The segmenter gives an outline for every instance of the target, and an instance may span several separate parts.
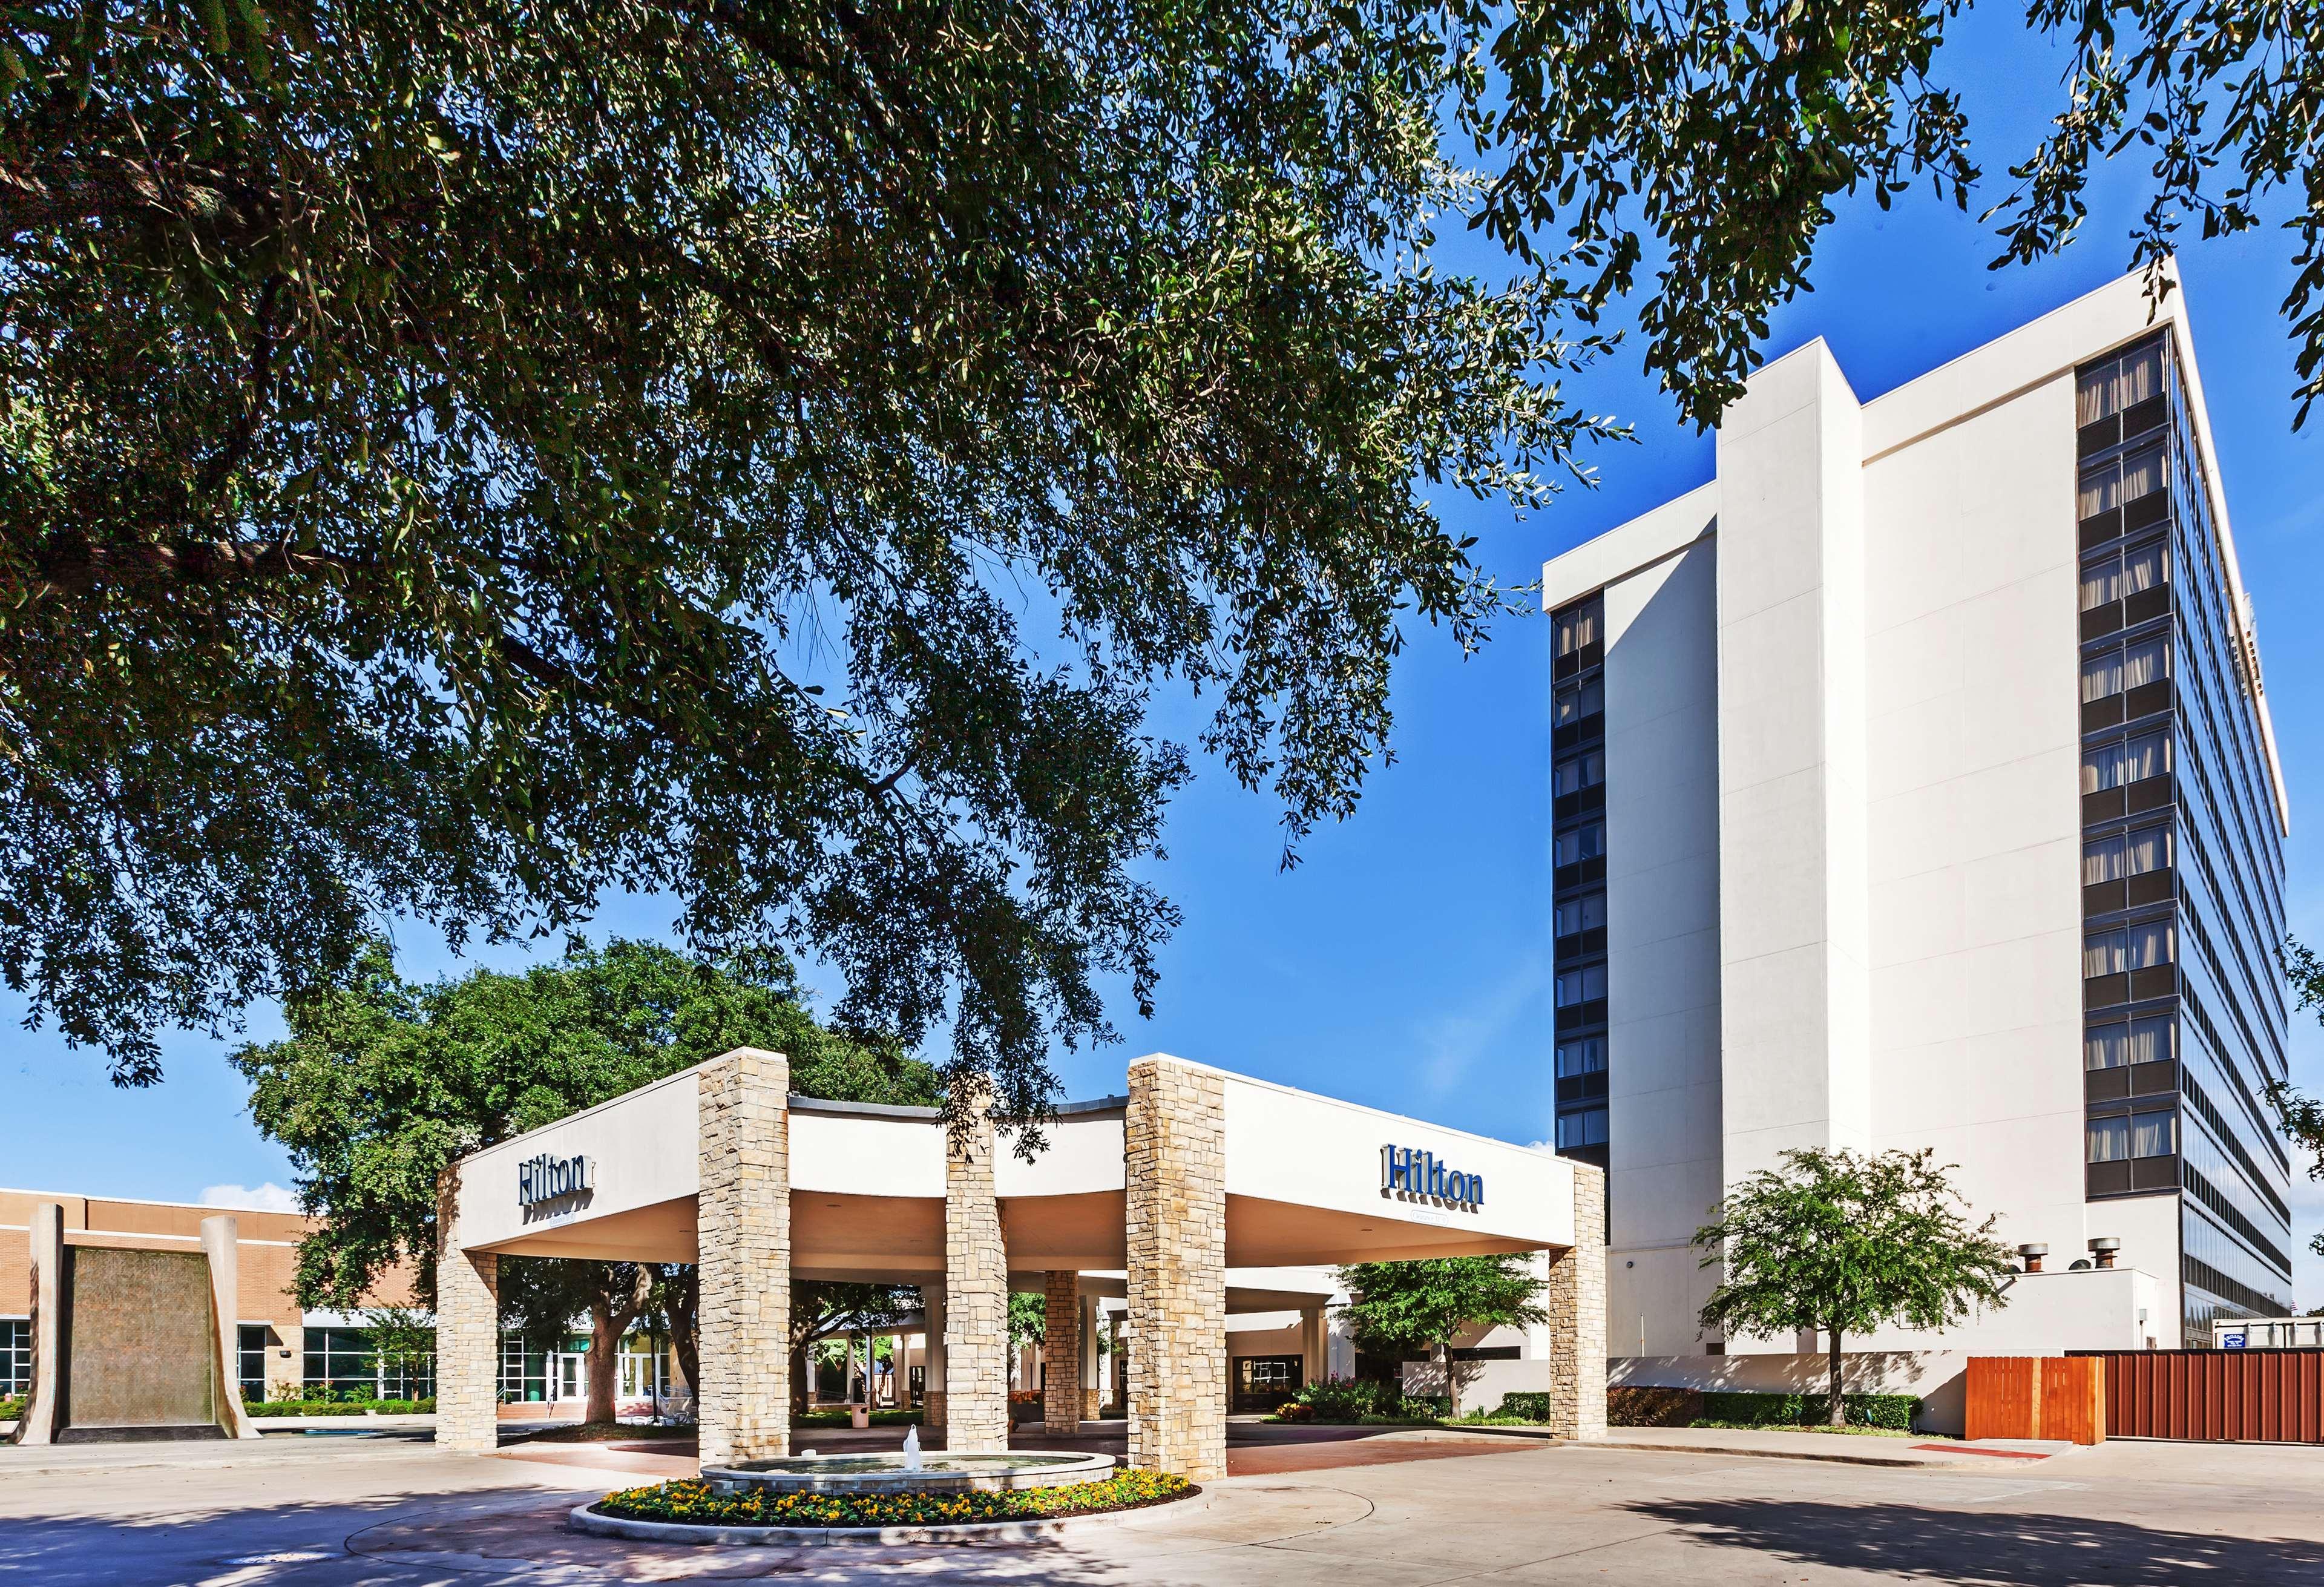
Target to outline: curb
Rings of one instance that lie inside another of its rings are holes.
[[[1206,1509],[1209,1499],[1199,1488],[1183,1499],[1110,1512],[1035,1520],[975,1523],[935,1527],[720,1527],[624,1519],[595,1513],[590,1505],[576,1506],[567,1516],[567,1531],[632,1541],[703,1545],[807,1546],[866,1545],[954,1545],[1029,1542],[1071,1533],[1142,1523]]]
[[[1697,1455],[1776,1459],[1903,1469],[1950,1469],[1952,1462],[1863,1454],[1651,1443],[1576,1441],[1572,1447],[1617,1452],[1667,1453]]]

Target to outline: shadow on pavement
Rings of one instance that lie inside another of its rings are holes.
[[[2324,1542],[2200,1534],[2063,1516],[1986,1513],[1885,1504],[1867,1506],[1765,1499],[1670,1499],[1628,1502],[1628,1512],[1683,1527],[1698,1542],[1777,1559],[1901,1579],[2014,1587],[2189,1587],[2189,1583],[2257,1584],[2324,1582]]]

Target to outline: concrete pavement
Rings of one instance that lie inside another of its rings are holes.
[[[556,1524],[576,1493],[605,1489],[618,1477],[521,1456],[456,1457],[397,1441],[298,1439],[188,1454],[189,1446],[112,1449],[113,1461],[0,1450],[0,1583],[121,1583],[142,1587],[451,1587],[465,1583],[588,1584],[787,1577],[818,1583],[1050,1582],[1177,1587],[1530,1587],[1541,1583],[1766,1583],[1968,1582],[1987,1587],[2246,1587],[2324,1582],[2324,1449],[2113,1443],[2036,1462],[1898,1469],[1577,1445],[1503,1445],[1486,1453],[1228,1478],[1199,1513],[1041,1545],[999,1547],[729,1551],[623,1544],[568,1536]]]

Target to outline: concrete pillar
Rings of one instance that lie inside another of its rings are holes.
[[[1607,1428],[1607,1287],[1604,1171],[1594,1166],[1568,1159],[1573,1174],[1575,1246],[1553,1257],[1545,1298],[1552,1342],[1552,1430],[1563,1438],[1602,1439]]]
[[[924,1315],[924,1382],[923,1425],[930,1430],[945,1426],[945,1355],[944,1338],[946,1325],[945,1290],[941,1283],[923,1283],[921,1289]]]
[[[229,1438],[260,1438],[243,1406],[238,1381],[238,1334],[240,1312],[238,1279],[238,1220],[231,1215],[213,1215],[199,1220],[199,1240],[208,1269],[213,1324],[212,1365],[214,1381],[218,1385],[217,1422]]]
[[[1051,1270],[1046,1273],[1043,1399],[1044,1426],[1049,1434],[1070,1436],[1076,1432],[1083,1414],[1081,1315],[1077,1272]]]
[[[1125,1138],[1129,1306],[1138,1345],[1130,1373],[1128,1454],[1130,1465],[1207,1481],[1225,1476],[1227,1394],[1225,1334],[1225,1213],[1222,1077],[1215,1071],[1159,1055],[1139,1058],[1130,1066]]]
[[[1131,1343],[1131,1327],[1126,1309],[1115,1314],[1111,1359],[1111,1402],[1126,1417],[1129,1400],[1128,1387]]]
[[[438,1449],[460,1453],[491,1453],[497,1446],[499,1346],[496,1255],[467,1252],[461,1242],[457,1213],[460,1170],[456,1162],[446,1174],[439,1188],[437,1280],[437,1406],[435,1441]]]
[[[791,1244],[788,1139],[788,1062],[782,1055],[742,1047],[700,1066],[698,1114],[700,1166],[697,1206],[699,1279],[697,1416],[700,1462],[703,1468],[789,1453]]]
[[[1303,1380],[1307,1383],[1320,1382],[1330,1375],[1328,1353],[1328,1329],[1324,1312],[1320,1306],[1302,1308],[1300,1329]]]
[[[995,1137],[986,1093],[968,1098],[966,1125],[949,1133],[946,1154],[945,1379],[946,1448],[949,1453],[1001,1453],[1008,1448],[1009,1418],[1008,1274],[1003,1234],[994,1188]]]
[[[32,1377],[24,1407],[10,1441],[24,1444],[45,1444],[54,1442],[59,1389],[62,1373],[61,1338],[63,1241],[63,1207],[58,1203],[39,1203],[31,1207],[28,1257]]]

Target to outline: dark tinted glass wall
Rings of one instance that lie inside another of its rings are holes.
[[[2177,1192],[2181,1203],[2184,1343],[2208,1345],[2212,1317],[2283,1315],[2290,1308],[2288,1161],[2263,1111],[2262,1088],[2284,1074],[2287,996],[2271,946],[2283,935],[2282,841],[2255,711],[2256,657],[2240,649],[2195,430],[2167,337],[2156,336],[2081,369],[2079,379],[2084,963],[2087,1193],[2092,1199]]]
[[[1604,718],[1602,602],[1592,597],[1553,614],[1553,858],[1555,975],[1555,1146],[1559,1153],[1605,1167],[1608,1160],[1608,1034]]]

